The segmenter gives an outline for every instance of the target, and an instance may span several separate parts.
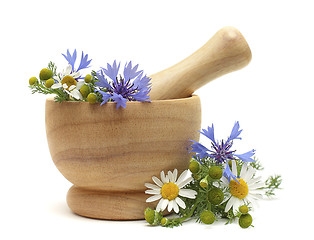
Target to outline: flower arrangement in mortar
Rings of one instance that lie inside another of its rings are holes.
[[[33,77],[29,79],[29,86],[33,93],[54,94],[55,98],[47,97],[45,108],[45,123],[47,140],[51,157],[55,165],[65,178],[73,184],[67,195],[67,204],[74,213],[82,216],[100,219],[121,220],[129,220],[144,219],[143,212],[146,207],[146,196],[144,183],[163,169],[176,168],[180,171],[187,168],[191,155],[188,150],[189,146],[189,139],[198,140],[201,123],[201,111],[200,98],[195,95],[177,99],[165,100],[150,99],[151,79],[129,61],[123,67],[116,61],[101,68],[97,71],[90,71],[87,75],[83,74],[90,66],[91,61],[87,54],[81,53],[81,58],[77,62],[77,51],[72,52],[68,51],[63,55],[68,63],[64,71],[58,72],[55,64],[50,62],[47,67],[40,71],[39,78]],[[117,201],[123,208],[116,208]]]
[[[35,77],[29,78],[29,83],[32,93],[55,94],[55,101],[59,102],[68,101],[86,101],[93,104],[99,101],[102,105],[110,101],[117,103],[117,108],[121,107],[126,108],[126,101],[139,101],[146,102],[150,101],[148,94],[150,91],[150,78],[143,74],[143,70],[138,70],[138,65],[133,66],[131,61],[125,64],[123,75],[118,75],[120,68],[120,62],[118,66],[115,60],[111,66],[108,62],[107,68],[102,68],[98,71],[93,71],[83,77],[81,73],[83,69],[89,68],[91,62],[88,58],[88,54],[82,53],[80,62],[78,67],[75,69],[75,65],[77,58],[77,51],[75,49],[72,55],[68,49],[66,54],[62,54],[68,62],[68,65],[62,73],[57,73],[57,68],[54,63],[50,62],[47,68],[42,69],[39,74],[39,80]],[[106,76],[110,79],[109,81]]]
[[[163,170],[160,174],[161,181],[155,176],[151,177],[155,184],[147,183],[144,185],[150,189],[145,191],[146,194],[153,194],[145,201],[150,202],[160,200],[155,210],[147,207],[144,213],[146,221],[152,225],[161,225],[167,227],[179,226],[185,221],[189,219],[194,219],[205,224],[213,224],[217,218],[226,218],[228,224],[237,219],[239,224],[243,229],[252,226],[252,217],[249,212],[254,208],[256,201],[264,196],[269,197],[274,195],[274,191],[279,188],[282,180],[279,175],[271,176],[264,182],[261,181],[261,176],[257,176],[256,172],[263,169],[259,161],[254,157],[255,149],[242,154],[236,154],[236,150],[232,149],[234,140],[241,139],[239,136],[241,132],[239,122],[236,122],[228,139],[219,141],[215,139],[213,125],[207,129],[202,129],[201,134],[211,140],[211,147],[209,148],[198,142],[192,140],[191,151],[195,153],[190,162],[189,169],[192,175],[186,179],[189,170],[185,170],[177,180],[178,173],[175,168],[173,172],[169,171],[166,176]],[[169,218],[163,217],[162,211],[166,209],[169,211],[173,211],[180,216],[176,218]]]

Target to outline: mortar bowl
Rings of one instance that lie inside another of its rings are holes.
[[[116,109],[116,103],[110,102],[103,105],[72,101],[57,103],[51,98],[46,99],[45,113],[46,135],[51,156],[55,165],[65,178],[73,184],[67,194],[67,204],[72,211],[79,215],[92,218],[115,220],[129,220],[144,219],[144,209],[148,206],[153,207],[157,205],[158,201],[149,204],[145,202],[149,195],[145,194],[145,183],[152,183],[152,176],[160,177],[160,172],[177,169],[179,173],[188,168],[191,155],[189,151],[191,140],[198,141],[201,124],[201,106],[199,97],[194,95],[188,98],[165,100],[155,100],[147,103],[139,102],[128,102],[126,108]]]

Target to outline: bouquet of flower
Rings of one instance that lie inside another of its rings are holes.
[[[148,202],[159,201],[155,210],[148,208],[144,212],[146,221],[153,225],[159,225],[167,227],[179,226],[185,221],[189,219],[194,219],[205,224],[211,224],[215,222],[217,218],[225,218],[229,224],[238,218],[239,225],[243,228],[247,228],[252,225],[252,217],[250,212],[254,207],[257,200],[263,198],[264,196],[269,197],[274,195],[274,191],[279,188],[282,180],[279,175],[269,177],[265,182],[261,181],[261,176],[257,176],[257,172],[263,169],[260,163],[254,156],[256,150],[252,150],[242,154],[236,154],[236,150],[232,150],[233,141],[237,139],[242,139],[239,136],[241,132],[239,122],[236,122],[228,139],[219,141],[215,139],[213,125],[207,129],[203,129],[200,133],[211,140],[211,147],[208,148],[200,143],[193,141],[191,152],[195,153],[190,162],[189,169],[191,176],[186,178],[189,172],[186,170],[177,178],[179,172],[175,168],[173,172],[168,171],[167,175],[162,171],[160,175],[160,179],[155,176],[151,178],[155,184],[147,183],[145,185],[148,189],[144,193],[154,195],[145,200]],[[180,216],[176,218],[164,218],[162,212],[167,208],[168,212],[174,211]]]
[[[184,170],[178,178],[177,168],[164,174],[164,170],[160,174],[160,179],[155,176],[151,177],[154,183],[146,183],[145,185],[148,189],[144,193],[153,195],[145,201],[150,202],[159,200],[156,209],[147,208],[144,213],[146,221],[153,225],[161,225],[167,227],[180,226],[185,220],[192,219],[207,224],[213,224],[217,218],[226,218],[228,224],[238,219],[239,224],[243,229],[252,226],[252,217],[250,213],[258,199],[273,196],[275,190],[279,188],[282,181],[280,175],[272,176],[263,182],[257,172],[263,169],[260,163],[255,157],[255,149],[239,154],[232,148],[234,140],[240,140],[241,131],[238,121],[233,126],[230,136],[225,140],[217,141],[214,134],[214,125],[199,132],[211,141],[211,146],[207,147],[198,142],[191,140],[191,150],[194,154],[190,161],[189,170]],[[29,86],[33,93],[55,94],[55,102],[72,101],[84,101],[93,104],[97,102],[102,105],[110,101],[116,103],[118,107],[125,108],[127,101],[135,101],[150,102],[149,95],[151,88],[150,78],[143,74],[143,70],[138,70],[138,65],[133,66],[131,61],[125,64],[123,74],[119,75],[120,65],[116,61],[97,71],[92,71],[83,77],[82,70],[89,68],[92,60],[88,60],[88,55],[82,52],[80,61],[76,69],[77,50],[71,54],[68,49],[66,54],[62,54],[69,63],[63,72],[58,73],[55,64],[50,62],[47,68],[42,69],[39,74],[39,80],[35,77],[29,78]],[[169,212],[174,211],[179,217],[169,218],[163,217],[163,212],[166,208]]]
[[[138,70],[138,65],[133,66],[131,61],[125,64],[123,75],[118,75],[120,68],[120,62],[118,65],[115,60],[112,65],[107,64],[107,68],[102,68],[97,71],[91,71],[91,73],[84,76],[82,74],[82,70],[89,68],[91,62],[88,58],[88,54],[82,53],[80,62],[78,67],[76,68],[77,51],[75,49],[72,55],[68,49],[66,54],[62,54],[68,62],[68,65],[62,73],[57,73],[57,68],[54,63],[50,62],[47,68],[42,69],[39,74],[39,81],[37,77],[31,77],[29,80],[29,86],[32,90],[32,93],[55,94],[55,101],[59,102],[68,101],[86,101],[93,104],[99,102],[101,106],[109,101],[117,102],[117,108],[121,107],[126,108],[126,101],[139,101],[146,102],[150,101],[148,95],[150,91],[150,78],[143,74],[143,70]]]

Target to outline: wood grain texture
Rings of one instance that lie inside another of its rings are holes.
[[[77,189],[97,192],[96,196],[104,199],[104,205],[98,204],[85,205],[86,201],[82,201],[81,208],[77,207],[84,194],[74,194],[70,189],[68,197],[68,204],[73,211],[80,215],[98,218],[104,218],[103,213],[98,216],[85,213],[90,206],[95,206],[91,212],[102,212],[106,209],[109,213],[104,217],[108,219],[117,219],[122,216],[117,213],[117,209],[111,211],[106,205],[118,198],[124,199],[122,204],[127,204],[124,196],[130,193],[130,206],[124,206],[131,209],[135,208],[140,209],[148,196],[142,195],[146,188],[143,183],[152,182],[151,177],[160,175],[161,170],[167,171],[176,168],[181,172],[188,167],[191,156],[188,150],[191,144],[190,139],[198,141],[201,124],[201,111],[200,100],[198,96],[193,96],[185,99],[153,101],[149,103],[135,102],[128,102],[125,109],[116,109],[116,103],[111,102],[99,107],[99,103],[94,105],[84,102],[69,102],[57,103],[52,99],[46,99],[46,133],[51,156],[56,166],[66,179],[75,185]],[[130,219],[143,219],[143,212],[136,217],[130,209]],[[109,201],[111,195],[115,196]],[[89,202],[94,202],[93,197]]]
[[[204,45],[198,50],[182,61],[162,71],[150,76],[152,79],[152,86],[150,94],[151,99],[173,99],[182,98],[190,96],[198,89],[214,79],[226,74],[240,69],[246,66],[250,62],[252,55],[249,46],[241,33],[235,27],[225,27],[220,30]]]
[[[157,203],[146,203],[147,195],[143,192],[110,192],[90,190],[76,187],[77,186],[72,186],[68,192],[67,197],[67,202],[70,209],[75,213],[82,216],[86,217],[99,219],[122,220],[137,220],[144,219],[144,210],[148,207],[152,208],[156,207]]]

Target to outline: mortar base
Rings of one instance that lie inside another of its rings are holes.
[[[104,191],[90,190],[85,188],[81,188],[74,185],[68,190],[67,196],[67,203],[70,209],[75,213],[81,216],[98,219],[115,220],[140,220],[144,219],[144,210],[148,207],[154,208],[158,202],[155,204],[150,203],[146,203],[146,200],[149,196],[143,192],[110,192]]]

